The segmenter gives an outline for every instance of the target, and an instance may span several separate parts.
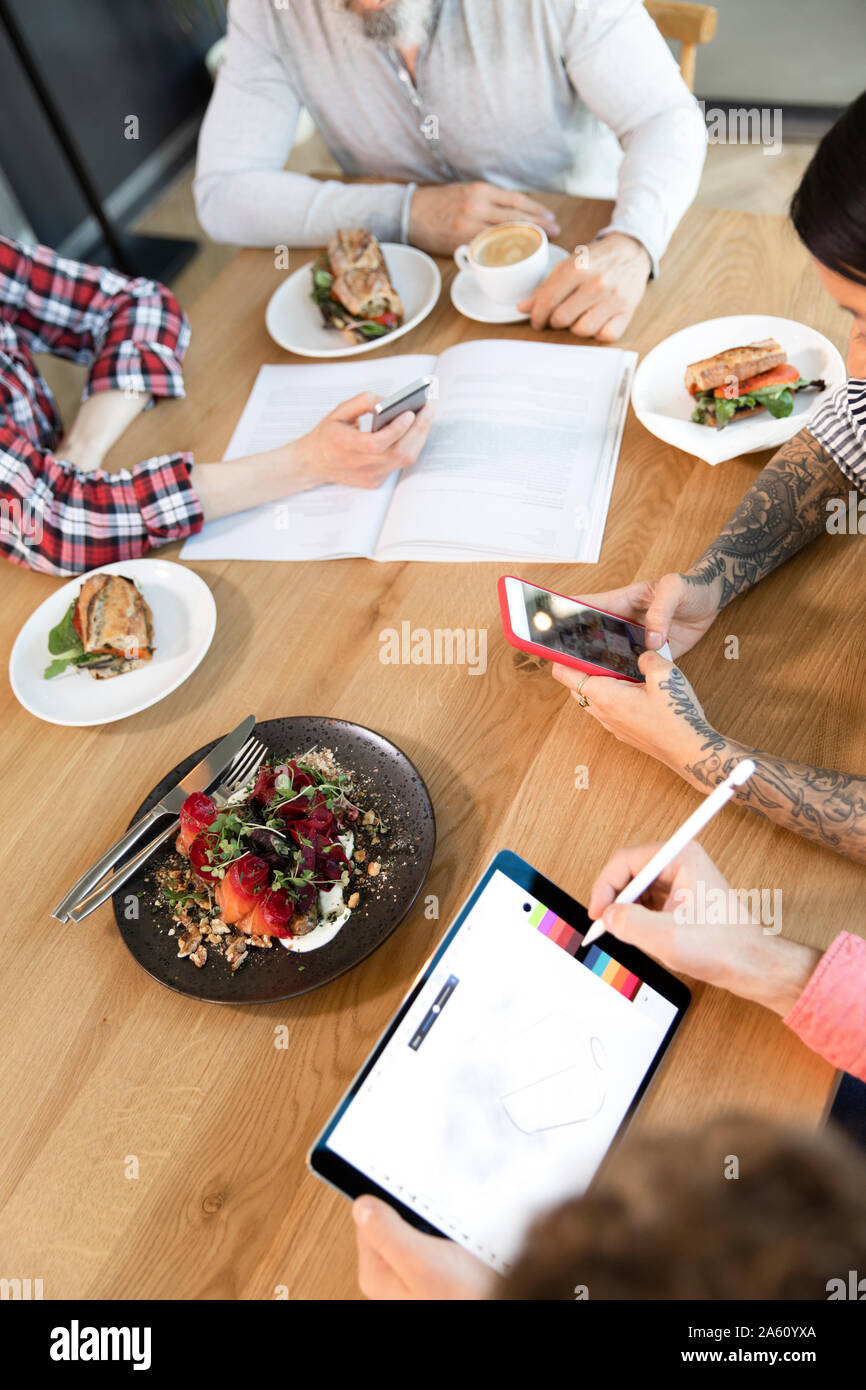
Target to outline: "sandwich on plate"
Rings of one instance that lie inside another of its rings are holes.
[[[53,659],[44,672],[45,680],[57,676],[69,666],[86,671],[95,679],[105,679],[129,672],[149,662],[153,655],[153,625],[151,609],[133,580],[114,574],[96,574],[87,578],[61,621],[48,634],[48,647]]]
[[[382,250],[376,238],[365,229],[339,230],[333,238],[326,253],[314,263],[312,296],[320,309],[326,326],[336,329],[353,345],[386,335],[404,322],[404,308],[399,295],[392,285]]]
[[[731,422],[753,415],[765,409],[775,418],[785,418],[792,413],[795,393],[802,390],[824,390],[824,380],[809,381],[803,378],[798,368],[787,363],[785,350],[772,338],[743,346],[735,347],[688,366],[685,373],[685,388],[695,399],[695,407],[691,416],[693,422],[720,429]]]

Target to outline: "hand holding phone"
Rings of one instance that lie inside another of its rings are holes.
[[[497,583],[505,638],[517,648],[555,663],[572,667],[591,675],[603,675],[635,683],[644,683],[637,660],[646,648],[646,629],[641,625],[514,577],[504,575]],[[673,659],[666,642],[658,654],[667,660]]]

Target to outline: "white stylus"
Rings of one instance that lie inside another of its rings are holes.
[[[738,763],[730,775],[721,783],[712,792],[615,899],[616,903],[634,903],[671,863],[685,846],[694,839],[722,807],[734,796],[736,788],[743,785],[755,772],[756,766],[753,760],[747,758]],[[604,933],[605,928],[600,918],[592,925],[581,943],[584,948]]]

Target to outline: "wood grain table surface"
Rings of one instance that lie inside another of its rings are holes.
[[[512,651],[501,636],[494,584],[502,566],[353,561],[306,564],[204,562],[194,567],[213,590],[219,618],[213,646],[191,678],[163,702],[127,720],[99,728],[60,728],[36,721],[3,690],[5,882],[0,1037],[4,1066],[0,1216],[0,1276],[42,1278],[45,1297],[273,1298],[279,1288],[298,1300],[357,1298],[349,1204],[305,1172],[306,1150],[485,864],[499,847],[513,848],[581,900],[614,848],[669,834],[696,805],[697,795],[668,770],[609,737],[541,668]],[[129,957],[108,904],[79,926],[54,924],[49,909],[83,868],[118,835],[145,794],[176,762],[250,712],[262,719],[291,714],[328,714],[375,727],[407,751],[429,784],[438,818],[438,845],[426,892],[439,896],[440,919],[429,920],[420,901],[399,931],[362,966],[325,988],[288,1003],[234,1009],[192,1002],[155,984]],[[866,653],[847,614],[860,581],[855,538],[825,537],[732,607],[682,663],[714,725],[732,736],[806,762],[854,770],[866,764],[866,730],[861,715]],[[622,344],[643,354],[667,334],[700,319],[745,311],[789,316],[815,326],[844,351],[848,322],[827,297],[783,218],[695,208],[687,215]],[[693,1008],[634,1125],[685,1125],[732,1109],[816,1124],[825,1110],[836,1076],[771,1014],[720,992],[696,985]],[[529,577],[562,592],[588,592],[684,567],[714,535],[768,456],[745,457],[714,468],[657,441],[629,414],[599,565],[532,565]],[[271,251],[246,251],[232,262],[193,309],[186,400],[162,404],[139,419],[112,454],[111,467],[181,447],[201,461],[221,457],[261,364],[292,360],[266,335],[264,307],[283,276]],[[851,922],[862,896],[863,869],[731,805],[711,826],[703,842],[736,886],[783,888],[784,933],[820,947]],[[380,661],[380,631],[407,621],[414,626],[488,629],[488,669],[482,678],[454,666],[385,666]],[[427,321],[384,352],[436,352],[457,341],[495,336],[573,342],[567,333],[534,335],[526,325],[492,329],[461,319],[449,302],[451,263],[442,260],[443,294]],[[62,582],[6,565],[0,630],[5,655],[28,614]],[[555,197],[565,247],[587,241],[608,217],[608,204]],[[739,638],[739,661],[724,658],[727,635]],[[574,788],[577,766],[588,768],[589,788]],[[288,1049],[273,1045],[279,1024],[288,1026]],[[292,254],[292,270],[313,256]]]

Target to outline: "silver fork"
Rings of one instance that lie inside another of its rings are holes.
[[[128,862],[112,874],[107,881],[68,912],[68,919],[78,923],[100,906],[137,872],[148,859],[162,844],[179,830],[180,823],[178,819],[173,821]],[[222,784],[209,794],[220,808],[224,808],[230,798],[245,786],[258,771],[268,753],[267,747],[258,739],[252,739],[235,761]]]

